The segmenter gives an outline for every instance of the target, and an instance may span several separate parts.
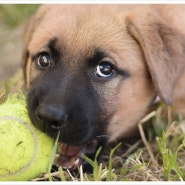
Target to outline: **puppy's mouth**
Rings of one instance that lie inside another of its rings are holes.
[[[72,169],[72,170],[77,168],[81,165],[82,165],[86,162],[84,158],[85,154],[87,156],[92,154],[95,153],[96,149],[97,149],[98,143],[96,140],[94,140],[84,146],[74,146],[63,143],[58,143],[57,154],[56,158],[54,162],[54,165],[58,166],[56,167],[60,167],[60,166],[64,169]]]

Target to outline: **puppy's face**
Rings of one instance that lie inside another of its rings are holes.
[[[112,141],[129,135],[136,124],[146,113],[155,95],[154,86],[151,80],[151,76],[143,49],[134,36],[132,31],[128,32],[128,19],[126,20],[127,15],[119,9],[115,11],[115,6],[112,11],[109,6],[81,6],[83,5],[74,6],[70,5],[50,6],[41,7],[32,22],[33,27],[29,26],[26,34],[24,58],[26,62],[25,69],[26,80],[29,87],[28,100],[27,98],[29,116],[36,127],[45,132],[52,137],[56,137],[59,131],[60,133],[59,141],[65,144],[66,147],[76,148],[74,146],[91,149],[92,144],[94,148],[97,143],[105,140]]]

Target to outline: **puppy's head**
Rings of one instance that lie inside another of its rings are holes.
[[[173,30],[156,17],[150,14],[142,12],[142,16],[136,11],[125,11],[118,6],[96,5],[49,5],[41,7],[37,13],[31,20],[25,33],[25,45],[23,55],[23,65],[26,82],[29,89],[27,102],[29,115],[34,125],[52,137],[56,137],[60,130],[60,142],[65,143],[67,153],[70,154],[71,150],[69,146],[74,150],[75,146],[90,148],[89,146],[95,146],[97,142],[105,139],[111,141],[130,135],[137,122],[145,115],[154,98],[157,94],[166,102],[171,102],[173,89],[182,69],[183,52],[184,48],[181,35]]]

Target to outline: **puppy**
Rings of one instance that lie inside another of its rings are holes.
[[[59,134],[59,151],[62,155],[57,159],[57,164],[67,168],[72,168],[81,164],[81,155],[85,153],[91,155],[99,145],[103,145],[125,137],[131,136],[140,119],[144,117],[152,105],[156,97],[160,97],[163,102],[167,104],[174,104],[183,109],[185,89],[183,80],[185,65],[185,9],[184,5],[43,5],[31,19],[25,30],[23,55],[22,59],[23,63],[23,70],[28,91],[27,102],[28,112],[31,120],[37,128],[54,138]]]

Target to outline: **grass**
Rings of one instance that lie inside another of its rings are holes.
[[[38,7],[40,5],[36,4],[30,4],[32,5],[26,4],[0,4],[0,22],[4,24],[8,29],[12,29],[16,26],[22,23],[28,19],[29,16],[33,14]]]
[[[165,132],[163,132],[162,137],[158,138],[157,137],[157,142],[160,153],[162,157],[163,166],[164,172],[164,179],[167,181],[171,180],[171,173],[175,173],[179,179],[184,181],[185,179],[184,173],[183,172],[180,168],[179,163],[178,165],[177,159],[178,151],[181,150],[182,147],[184,147],[184,142],[181,144],[175,152],[172,152],[171,149],[169,149],[167,148]]]
[[[82,166],[78,168],[78,173],[73,173],[68,170],[64,171],[61,167],[56,171],[47,173],[40,177],[33,179],[33,181],[59,181],[57,180],[66,181],[185,181],[185,163],[184,165],[185,158],[185,122],[182,116],[170,107],[160,104],[157,109],[146,116],[139,124],[139,129],[140,137],[131,141],[124,140],[122,144],[119,144],[112,149],[108,149],[101,161],[96,160],[101,150],[101,147],[97,152],[94,161],[86,157],[87,162],[93,167],[93,173],[84,173]],[[12,29],[18,25],[21,24],[37,9],[38,5],[20,5],[0,5],[0,22],[4,24],[8,29]],[[55,146],[51,161],[54,160],[56,148]],[[50,171],[52,163],[52,161],[48,170]]]

